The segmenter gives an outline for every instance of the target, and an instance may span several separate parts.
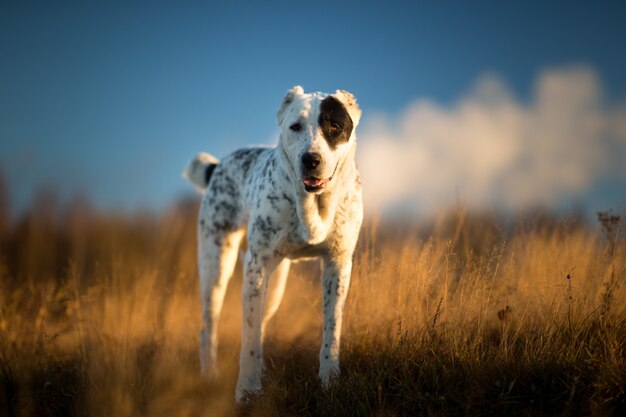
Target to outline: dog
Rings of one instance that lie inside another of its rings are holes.
[[[218,325],[226,289],[234,269],[242,240],[247,235],[242,296],[243,320],[239,372],[235,398],[238,403],[245,402],[248,394],[261,393],[264,364],[262,343],[266,324],[276,312],[283,296],[290,263],[299,259],[317,257],[323,262],[322,288],[323,292],[323,337],[319,357],[319,377],[325,386],[339,371],[340,337],[343,311],[350,282],[353,256],[363,216],[361,183],[355,159],[356,143],[355,131],[360,119],[361,111],[353,95],[341,89],[332,94],[316,92],[306,94],[299,85],[287,92],[277,113],[281,134],[276,148],[256,147],[240,149],[219,161],[210,154],[202,153],[188,164],[184,176],[203,193],[199,214],[198,246],[203,325],[200,336],[200,356],[201,372],[208,377],[217,377]]]

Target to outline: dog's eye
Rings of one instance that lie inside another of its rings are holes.
[[[299,123],[294,123],[289,127],[292,131],[296,131],[296,132],[301,130],[301,124]]]
[[[330,131],[332,132],[336,132],[340,130],[340,128],[338,124],[334,123],[333,122],[330,126]]]

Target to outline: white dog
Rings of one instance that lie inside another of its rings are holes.
[[[242,403],[247,392],[260,392],[264,365],[262,341],[266,324],[276,311],[281,301],[291,260],[320,256],[323,262],[323,339],[321,347],[319,377],[326,384],[331,376],[339,373],[339,355],[342,314],[349,286],[353,255],[363,215],[361,184],[355,160],[356,140],[355,132],[361,113],[354,97],[346,91],[338,90],[334,94],[314,93],[306,94],[299,85],[287,92],[277,114],[281,134],[277,148],[242,148],[220,161],[203,152],[188,165],[184,175],[204,193],[199,216],[199,267],[204,326],[201,332],[200,360],[202,372],[210,376],[217,376],[217,329],[226,288],[234,269],[241,241],[247,232],[248,248],[244,262],[242,346],[236,400]]]

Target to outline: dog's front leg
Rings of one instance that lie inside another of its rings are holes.
[[[352,264],[351,260],[325,260],[324,264],[323,283],[323,338],[320,353],[320,362],[319,377],[325,386],[328,382],[332,375],[339,375],[339,369],[340,338],[341,334],[343,310],[349,287]]]
[[[244,269],[244,279],[242,293],[243,319],[242,338],[242,345],[240,355],[240,366],[236,392],[236,400],[239,404],[245,401],[246,393],[257,393],[261,391],[261,380],[264,369],[262,339],[262,329],[263,313],[266,291],[269,277],[276,267],[280,260],[257,252],[252,253],[249,249],[246,255]]]

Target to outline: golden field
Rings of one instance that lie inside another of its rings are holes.
[[[513,222],[458,211],[441,217],[429,227],[367,219],[360,237],[345,315],[341,359],[342,375],[325,391],[316,380],[318,347],[321,335],[321,295],[318,264],[310,261],[293,266],[285,298],[269,329],[265,346],[267,369],[265,393],[244,410],[233,405],[238,359],[241,266],[236,269],[222,314],[220,356],[223,379],[210,382],[199,377],[197,352],[200,314],[196,266],[196,201],[181,202],[163,214],[99,212],[80,199],[60,209],[52,195],[42,193],[25,216],[9,222],[5,202],[0,217],[0,416],[157,416],[302,415],[387,416],[414,415],[437,416],[476,415],[616,415],[626,410],[626,247],[620,234],[621,217],[608,214],[596,226],[567,218],[522,214]]]

